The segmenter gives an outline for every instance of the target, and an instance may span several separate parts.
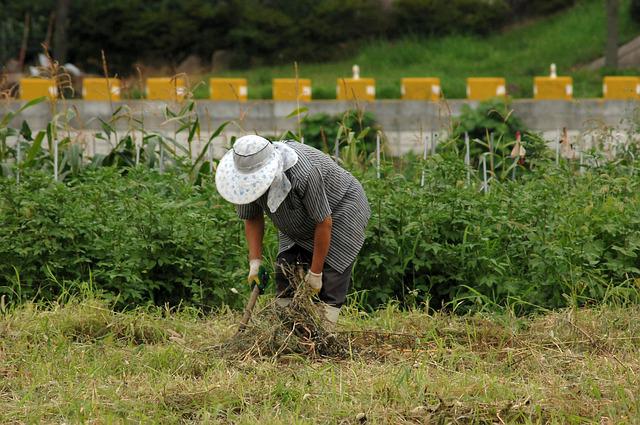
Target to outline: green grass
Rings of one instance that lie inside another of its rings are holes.
[[[361,76],[376,78],[377,98],[400,98],[400,78],[405,77],[440,77],[445,97],[465,98],[465,78],[472,76],[501,76],[506,78],[510,94],[515,97],[532,97],[533,76],[548,75],[550,63],[557,63],[559,75],[570,75],[574,77],[574,97],[601,97],[602,76],[615,74],[608,70],[590,71],[580,68],[585,64],[603,55],[606,32],[605,6],[601,0],[582,0],[577,6],[559,14],[517,26],[486,38],[459,36],[429,39],[407,38],[396,41],[375,41],[363,46],[354,57],[331,63],[299,63],[300,78],[312,78],[314,99],[335,99],[336,78],[351,76],[351,64],[358,63],[361,68]],[[250,97],[256,99],[271,99],[271,78],[295,76],[293,63],[288,65],[222,72],[214,76],[244,77],[248,79]],[[631,21],[628,11],[629,0],[620,0],[620,40],[627,41],[640,33],[640,28]],[[208,97],[206,86],[196,90],[196,97]],[[635,74],[636,70],[626,70],[616,74]]]
[[[30,303],[0,314],[0,423],[227,423],[250,424],[332,423],[339,424],[478,423],[638,423],[640,404],[637,389],[640,384],[640,307],[602,307],[580,310],[567,310],[526,318],[498,315],[451,316],[443,313],[429,314],[419,310],[401,312],[392,306],[367,316],[350,307],[341,320],[340,330],[371,330],[387,334],[386,342],[373,343],[381,357],[314,361],[298,357],[228,361],[208,348],[232,337],[239,316],[228,311],[205,317],[196,310],[139,309],[125,313],[112,312],[103,302],[91,299],[43,308]],[[413,349],[392,335],[415,335]]]

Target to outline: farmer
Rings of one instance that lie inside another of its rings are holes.
[[[370,216],[370,210],[364,190],[358,180],[319,150],[294,141],[276,142],[272,143],[260,136],[248,135],[238,139],[220,161],[216,174],[216,187],[223,198],[236,205],[238,216],[245,221],[245,232],[249,254],[249,282],[255,281],[262,261],[262,242],[265,224],[264,215],[268,215],[279,231],[279,248],[276,264],[276,303],[281,306],[289,305],[293,294],[282,268],[302,264],[306,272],[304,281],[319,297],[321,310],[330,327],[336,324],[341,307],[345,301],[355,259],[364,242],[364,231]]]

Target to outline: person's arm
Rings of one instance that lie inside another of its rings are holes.
[[[326,257],[330,246],[332,226],[332,218],[330,214],[322,221],[316,224],[314,235],[314,244],[312,260],[310,271],[319,275],[323,270]]]
[[[332,213],[326,193],[324,180],[319,168],[314,168],[307,177],[304,195],[302,201],[309,216],[315,223],[313,255],[311,265],[309,270],[316,275],[322,273],[330,245],[332,228]]]
[[[260,214],[252,218],[245,220],[245,234],[248,246],[249,256],[249,260],[262,260],[262,244],[265,226],[264,214]]]

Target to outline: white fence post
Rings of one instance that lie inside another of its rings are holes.
[[[423,187],[425,182],[425,164],[427,157],[429,148],[428,139],[429,141],[429,136],[425,136],[424,138],[423,147],[423,160],[421,178],[421,187]]]
[[[467,185],[471,184],[470,183],[471,172],[470,167],[471,166],[470,161],[470,142],[468,132],[465,132],[464,136],[465,146],[465,164],[467,168]]]
[[[17,151],[16,162],[16,183],[19,184],[20,182],[20,164],[22,159],[22,155],[21,148],[20,140],[18,138],[16,146]]]
[[[58,182],[58,176],[59,172],[58,167],[58,141],[57,137],[55,137],[53,142],[54,154],[54,181]]]
[[[376,173],[377,179],[380,179],[381,175],[380,169],[381,167],[381,155],[380,151],[381,147],[381,135],[379,130],[376,135]]]

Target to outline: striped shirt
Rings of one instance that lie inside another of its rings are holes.
[[[242,219],[250,219],[266,212],[279,231],[279,254],[296,245],[313,252],[315,225],[331,215],[332,219],[331,242],[325,262],[331,267],[341,273],[353,263],[364,242],[365,231],[371,212],[362,186],[355,177],[335,163],[331,158],[315,148],[297,142],[287,141],[287,145],[296,151],[298,158],[297,163],[285,172],[292,185],[291,190],[275,213],[271,213],[267,205],[267,192],[250,204],[236,205],[238,216]]]

